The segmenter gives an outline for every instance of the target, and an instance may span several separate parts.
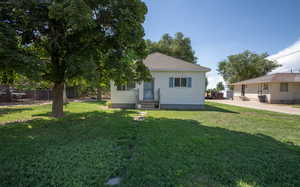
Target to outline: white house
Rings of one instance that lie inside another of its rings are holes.
[[[111,81],[111,99],[113,108],[151,108],[155,107],[163,109],[199,109],[203,108],[205,96],[205,73],[211,70],[210,69],[199,65],[190,63],[182,60],[159,53],[151,54],[143,61],[150,71],[153,78],[151,82],[131,83],[121,86],[117,86]]]
[[[276,73],[260,77],[239,82],[231,84],[234,86],[234,97],[232,97],[236,100],[251,100],[264,102],[274,104],[291,104],[300,103],[300,73]]]

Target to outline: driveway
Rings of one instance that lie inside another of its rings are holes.
[[[207,101],[219,103],[223,104],[227,104],[237,106],[250,108],[262,110],[266,110],[276,112],[289,114],[300,115],[300,108],[294,108],[293,106],[289,105],[270,104],[256,102],[254,101],[245,101],[227,100],[207,100]]]

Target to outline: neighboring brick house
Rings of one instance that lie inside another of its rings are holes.
[[[239,82],[230,84],[234,86],[234,99],[239,100],[255,100],[275,104],[296,104],[300,103],[300,73],[276,73],[260,77]]]

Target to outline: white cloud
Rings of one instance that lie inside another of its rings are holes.
[[[300,40],[294,43],[294,44],[287,48],[282,50],[275,54],[268,57],[268,59],[272,60],[276,60],[278,63],[282,65],[283,66],[279,67],[271,72],[272,73],[287,72],[291,72],[291,68],[293,71],[294,72],[300,72]]]

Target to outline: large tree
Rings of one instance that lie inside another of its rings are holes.
[[[146,43],[147,45],[147,49],[149,54],[155,52],[160,52],[167,55],[171,56],[193,63],[197,63],[197,58],[191,46],[191,39],[187,37],[184,36],[182,32],[177,32],[174,37],[173,37],[168,34],[164,34],[161,39],[157,42],[153,42],[149,40],[148,39]]]
[[[277,62],[273,61],[267,59],[268,55],[267,53],[257,54],[247,50],[244,52],[239,54],[228,56],[227,60],[221,61],[218,66],[218,70],[219,74],[223,76],[224,80],[228,83],[232,83],[254,78],[265,75],[269,72],[280,66]]]
[[[33,69],[39,69],[39,67],[33,67],[30,62],[34,59],[30,51],[30,46],[26,49],[19,46],[19,41],[16,33],[13,27],[4,21],[0,21],[0,84],[6,87],[6,91],[7,95],[10,95],[10,87],[14,84],[18,77],[23,76],[20,74],[26,74],[30,75],[34,72]],[[31,78],[37,78],[34,73]]]
[[[0,76],[0,84],[7,85],[13,84],[14,81],[16,77],[16,74],[14,70],[11,65],[15,66],[21,55],[20,56],[20,51],[17,46],[18,41],[17,40],[16,36],[13,29],[6,24],[0,23],[0,57],[1,61]]]
[[[7,0],[1,3],[0,16],[0,23],[6,26],[5,32],[13,33],[20,44],[18,48],[32,48],[37,53],[36,56],[46,60],[32,60],[31,64],[37,65],[39,63],[44,65],[42,70],[38,71],[43,79],[53,83],[53,92],[54,96],[53,100],[52,109],[53,116],[58,117],[63,116],[63,95],[64,85],[66,80],[71,80],[82,75],[93,63],[103,64],[97,68],[106,68],[102,72],[107,72],[111,79],[115,80],[119,84],[129,79],[139,80],[148,77],[149,73],[141,61],[146,55],[145,51],[144,32],[142,25],[144,21],[147,9],[144,3],[140,0],[30,0]],[[14,69],[10,63],[7,69]],[[1,46],[1,50],[6,48],[6,46]]]

